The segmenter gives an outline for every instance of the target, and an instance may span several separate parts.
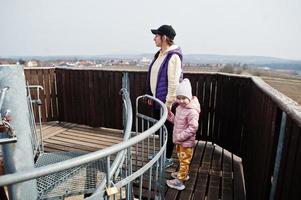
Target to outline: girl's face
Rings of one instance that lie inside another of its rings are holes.
[[[154,38],[155,44],[157,47],[161,47],[162,45],[162,37],[158,34],[156,34]]]
[[[187,97],[180,95],[179,94],[176,98],[176,103],[180,104],[179,105],[184,107],[190,103],[190,101]]]

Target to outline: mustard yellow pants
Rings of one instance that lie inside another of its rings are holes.
[[[192,157],[193,153],[193,148],[191,147],[184,147],[181,145],[177,144],[176,147],[176,149],[180,165],[180,166],[177,177],[180,181],[183,181],[186,177],[188,175],[189,167]]]

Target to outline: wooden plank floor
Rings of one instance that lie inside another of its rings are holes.
[[[216,200],[220,199],[225,200],[242,200],[246,199],[243,185],[242,168],[241,161],[239,158],[222,148],[209,142],[196,141],[196,144],[192,161],[190,167],[190,180],[185,182],[186,189],[180,192],[174,189],[171,189],[166,186],[166,190],[165,199],[205,200]],[[86,151],[90,152],[99,150],[118,143],[122,141],[123,136],[120,130],[116,130],[103,128],[94,128],[82,125],[67,123],[47,122],[49,123],[44,124],[42,129],[45,151],[45,152],[66,151]],[[178,166],[176,161],[174,165],[166,170],[166,178],[170,179],[170,173],[177,170]],[[176,159],[176,153],[172,156]]]
[[[200,199],[216,200],[219,199],[228,200],[245,199],[245,195],[243,183],[241,159],[237,157],[226,150],[209,142],[198,141],[196,144],[193,157],[190,168],[190,180],[185,183],[186,189],[182,192],[166,187],[166,199],[183,199],[187,200]],[[117,143],[122,141],[122,136],[121,131],[114,131],[109,129],[95,128],[80,125],[65,123],[50,123],[43,126],[43,132],[45,148],[46,152],[61,151],[72,151],[76,150],[83,151],[95,151]],[[177,162],[171,167],[166,170],[166,178],[170,179],[170,173],[177,170],[178,166]],[[176,159],[176,153],[172,156]]]
[[[86,151],[90,152],[99,150],[118,143],[122,141],[123,136],[120,130],[107,129],[103,128],[94,128],[82,125],[73,124],[69,123],[63,123],[49,122],[51,123],[44,124],[42,129],[44,145],[45,152],[66,151]]]
[[[192,161],[190,167],[189,175],[190,179],[185,182],[185,190],[180,192],[174,189],[169,188],[166,185],[166,193],[165,195],[166,199],[200,200],[220,200],[218,199],[227,200],[242,200],[246,199],[243,181],[241,159],[222,148],[217,145],[214,145],[210,142],[198,141],[196,144]],[[170,173],[177,170],[178,166],[178,162],[166,170],[166,179],[171,179]]]

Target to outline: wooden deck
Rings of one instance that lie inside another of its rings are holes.
[[[222,148],[209,142],[197,141],[190,169],[190,180],[185,183],[186,189],[182,192],[166,187],[166,199],[183,199],[187,200],[192,199],[205,199],[209,200],[220,199],[227,200],[233,199],[241,200],[245,199],[242,172],[241,159]],[[52,122],[44,125],[42,130],[44,138],[45,152],[62,151],[95,151],[117,143],[122,141],[121,131],[101,128],[93,128],[81,125],[66,123],[56,123]],[[170,173],[177,170],[178,166],[178,162],[174,165],[166,170],[166,179],[170,178]],[[174,154],[173,158],[176,158],[176,154]]]
[[[186,189],[180,192],[176,190],[168,188],[165,195],[166,199],[204,200],[202,199],[211,200],[220,200],[218,199],[227,200],[242,200],[246,199],[243,181],[241,159],[222,148],[209,142],[198,141],[196,144],[192,161],[190,167],[190,171],[189,173],[190,179],[185,183]],[[175,171],[178,166],[174,164],[173,168],[168,168],[166,171],[166,178],[170,179],[170,172]]]
[[[42,131],[43,135],[44,146],[45,152],[66,151],[86,151],[90,152],[99,150],[118,143],[122,141],[122,136],[121,131],[117,130],[101,128],[94,128],[82,125],[73,124],[69,123],[61,123],[51,122],[43,125]]]
[[[210,142],[196,141],[196,144],[189,174],[190,178],[191,179],[185,182],[186,189],[180,192],[174,189],[171,189],[166,186],[166,199],[180,199],[191,200],[195,199],[199,200],[203,199],[210,200],[220,199],[225,200],[245,200],[245,194],[243,184],[241,160],[237,157],[229,152],[216,145],[214,145]],[[42,130],[44,142],[45,152],[66,151],[94,151],[105,148],[122,141],[122,135],[120,130],[115,130],[103,128],[94,128],[82,125],[67,123],[50,122],[45,124],[44,123]],[[172,167],[166,169],[166,178],[169,179],[171,172],[176,171],[178,167],[177,161]],[[84,197],[80,196],[73,199],[81,199]],[[176,159],[176,153],[172,156]]]

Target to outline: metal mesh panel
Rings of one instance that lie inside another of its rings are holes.
[[[102,160],[98,160],[93,162],[76,167],[42,177],[37,179],[38,185],[38,199],[44,199],[58,197],[64,197],[73,195],[93,192],[98,182],[102,180],[105,176],[104,170],[105,164]],[[85,154],[84,152],[57,152],[55,153],[48,153],[42,154],[39,158],[36,163],[36,167],[39,167],[55,163],[66,160]]]

